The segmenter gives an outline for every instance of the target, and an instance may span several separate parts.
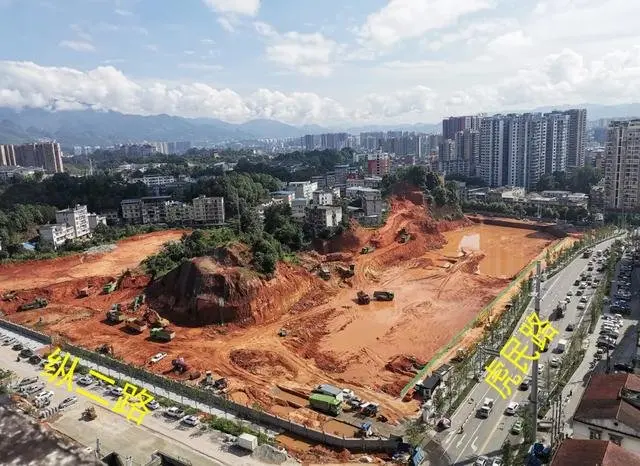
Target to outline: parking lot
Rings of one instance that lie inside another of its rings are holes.
[[[229,442],[229,436],[202,426],[194,417],[158,406],[147,415],[140,426],[111,410],[120,395],[107,384],[94,379],[90,384],[81,384],[82,375],[74,376],[73,392],[68,392],[65,384],[57,385],[55,381],[50,382],[42,372],[44,364],[30,363],[28,357],[17,362],[17,355],[23,350],[14,345],[18,343],[36,353],[41,352],[49,347],[37,344],[26,338],[2,329],[0,333],[0,367],[15,372],[11,384],[15,389],[26,388],[24,396],[35,404],[36,397],[44,401],[36,402],[40,411],[68,404],[47,420],[53,428],[86,446],[95,449],[99,443],[102,456],[116,450],[122,457],[131,456],[135,465],[148,463],[152,453],[159,451],[186,459],[195,465],[205,464],[232,465],[255,465],[262,464]],[[78,386],[90,393],[110,402],[108,407],[103,407],[75,391]],[[98,417],[90,421],[83,418],[83,413],[88,406],[93,406]],[[7,338],[16,338],[9,344],[3,344]]]

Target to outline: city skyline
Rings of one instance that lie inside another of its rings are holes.
[[[559,2],[527,1],[514,5],[504,0],[481,0],[451,4],[440,0],[324,2],[316,5],[252,0],[194,0],[179,6],[141,0],[70,0],[62,5],[51,2],[0,1],[0,14],[9,20],[0,34],[2,57],[0,64],[0,106],[48,108],[63,110],[90,108],[134,114],[166,114],[189,117],[212,117],[235,123],[263,117],[293,124],[394,124],[438,121],[447,115],[518,111],[552,105],[581,106],[585,101],[611,105],[633,101],[633,91],[640,82],[640,48],[632,45],[634,32],[620,36],[621,25],[640,14],[640,4],[615,0],[606,4],[589,0],[568,0]],[[39,34],[23,34],[34,29]]]

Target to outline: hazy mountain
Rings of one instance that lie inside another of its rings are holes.
[[[441,123],[418,123],[414,124],[407,124],[385,125],[370,125],[354,127],[350,128],[346,131],[352,134],[359,134],[360,132],[399,131],[421,132],[426,133],[437,133],[441,132]]]

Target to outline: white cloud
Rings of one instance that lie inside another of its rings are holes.
[[[229,32],[235,32],[237,21],[234,17],[230,16],[222,16],[218,18],[217,17],[217,21],[222,28],[226,31]]]
[[[207,64],[203,63],[198,63],[190,62],[188,63],[181,63],[177,66],[180,68],[204,71],[219,71],[225,68],[220,65]]]
[[[208,7],[220,13],[232,13],[250,16],[254,16],[258,13],[260,6],[260,0],[203,0]]]
[[[203,38],[205,39],[201,39],[201,43],[207,45],[214,45],[217,43],[213,40],[208,38]]]
[[[339,54],[345,50],[343,46],[319,33],[301,33],[293,31],[282,34],[278,33],[273,27],[265,23],[258,22],[254,23],[256,30],[267,40],[266,55],[267,59],[289,70],[310,76],[330,76],[334,66],[339,59]]]
[[[129,11],[130,10],[119,9],[115,9],[114,11],[117,15],[129,17],[129,16],[133,16],[133,12]]]
[[[195,51],[191,50],[186,50],[185,49],[184,54],[189,55],[194,55],[195,53]]]
[[[532,38],[528,36],[521,30],[516,30],[501,35],[495,38],[488,43],[487,48],[490,52],[503,55],[511,53],[515,51],[519,52],[523,47],[527,47],[533,45]]]
[[[159,50],[158,46],[154,44],[148,44],[144,46],[144,48],[152,52],[157,53]]]
[[[82,41],[68,40],[62,40],[59,44],[59,46],[81,52],[91,52],[95,51],[95,47],[91,43]]]
[[[471,45],[488,41],[496,35],[509,29],[513,29],[517,27],[518,23],[514,18],[498,18],[496,19],[486,19],[481,22],[476,22],[468,24],[455,31],[451,32],[434,34],[433,38],[424,38],[421,42],[422,46],[429,50],[436,51],[441,49],[448,45],[458,45],[462,42]]]
[[[92,40],[92,36],[83,29],[80,25],[76,24],[71,24],[70,28],[78,37],[84,41],[89,42],[93,41]]]
[[[404,89],[390,93],[380,94],[376,93],[370,94],[364,97],[358,106],[356,113],[358,120],[370,120],[374,119],[394,117],[399,115],[408,116],[415,114],[421,115],[433,109],[436,103],[437,93],[428,87],[419,85],[408,89]]]
[[[358,31],[360,41],[375,48],[391,46],[406,39],[421,37],[428,31],[442,29],[453,25],[462,17],[468,14],[494,7],[493,0],[469,0],[461,1],[441,0],[390,0],[388,4],[378,11],[369,15],[364,24]]]

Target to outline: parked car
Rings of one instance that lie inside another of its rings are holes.
[[[617,363],[615,364],[614,365],[614,369],[617,370],[629,373],[633,373],[634,369],[634,367],[632,363]]]
[[[7,346],[12,345],[17,341],[15,337],[10,337],[12,338],[6,339],[4,340],[2,344],[3,346]]]
[[[574,291],[571,290],[567,291],[567,296],[573,296],[573,292]]]
[[[152,410],[156,410],[161,407],[158,401],[154,399],[155,400],[151,400],[147,405],[148,408]]]
[[[22,379],[18,384],[18,386],[25,386],[30,385],[35,383],[39,380],[37,376],[32,376],[34,377],[27,377]]]
[[[16,351],[20,351],[24,348],[22,343],[18,342],[19,343],[15,343],[12,347],[12,350]]]
[[[583,296],[583,297],[580,298],[579,302],[582,303],[586,303],[588,302],[588,298]]]
[[[474,466],[491,466],[489,458],[485,456],[478,456],[474,464]]]
[[[54,392],[49,390],[46,390],[39,393],[39,394],[35,396],[35,399],[38,400],[52,399],[54,396]]]
[[[165,415],[169,417],[176,418],[181,418],[185,415],[184,411],[176,407],[170,407],[165,411]]]
[[[85,375],[78,378],[77,383],[80,385],[84,386],[88,386],[92,385],[95,381],[91,375]]]
[[[63,409],[76,403],[77,403],[78,399],[76,396],[70,396],[72,397],[65,398],[59,405],[59,409]]]
[[[21,388],[20,387],[19,393],[23,394],[24,395],[30,395],[32,394],[40,391],[46,387],[46,385],[44,382],[40,382],[35,384],[25,386]]]
[[[111,389],[110,387],[109,393],[114,396],[121,396],[123,392],[123,388],[121,387],[112,387]]]
[[[491,465],[492,466],[503,466],[504,464],[502,458],[498,457],[494,457],[492,462]]]
[[[197,426],[199,422],[199,420],[197,416],[191,415],[189,415],[184,417],[181,421],[183,423],[190,426]]]
[[[566,331],[573,331],[575,327],[573,323],[569,323],[566,328]]]
[[[550,367],[555,368],[559,367],[561,362],[560,358],[555,357],[551,359],[550,363]]]
[[[31,348],[24,348],[19,352],[20,357],[27,358],[29,358],[35,354]]]
[[[586,304],[582,303],[580,303],[577,305],[577,309],[579,310],[583,310],[586,309]]]
[[[523,428],[523,423],[522,419],[517,419],[519,420],[516,420],[511,428],[510,432],[514,435],[518,435],[522,432]]]
[[[519,388],[519,389],[525,391],[529,389],[531,382],[531,377],[528,377],[528,376],[520,383]]]

